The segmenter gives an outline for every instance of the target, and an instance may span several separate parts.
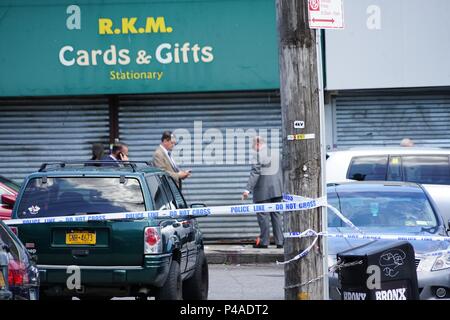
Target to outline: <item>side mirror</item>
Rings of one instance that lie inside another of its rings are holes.
[[[206,207],[206,204],[200,203],[192,203],[190,206],[190,208],[202,208]]]
[[[2,203],[10,207],[13,207],[16,201],[16,197],[15,195],[3,194],[1,197],[1,199]]]

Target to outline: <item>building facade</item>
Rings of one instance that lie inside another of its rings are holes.
[[[130,160],[149,162],[164,130],[175,130],[179,143],[174,156],[182,167],[192,169],[192,177],[185,182],[184,189],[188,202],[201,202],[209,206],[238,204],[249,174],[251,139],[256,134],[261,134],[278,144],[281,125],[275,8],[273,0],[165,1],[144,0],[127,3],[116,0],[100,1],[17,0],[0,2],[0,36],[6,45],[0,52],[0,138],[4,155],[0,160],[0,174],[20,182],[28,174],[38,169],[43,162],[74,160],[83,161],[90,158],[91,144],[99,142],[107,147],[117,139],[130,145]],[[207,239],[255,238],[259,230],[255,216],[219,216],[200,219]]]
[[[180,0],[166,1],[144,0],[127,3],[117,0],[68,1],[64,0],[2,0],[0,4],[0,37],[4,44],[0,53],[0,140],[4,153],[0,160],[0,173],[19,182],[45,162],[90,159],[91,144],[101,141],[107,149],[116,139],[129,144],[131,160],[150,161],[163,130],[175,130],[180,141],[175,156],[182,167],[193,169],[193,176],[183,185],[188,202],[202,202],[209,206],[238,204],[249,174],[251,137],[256,134],[264,135],[275,149],[281,148],[281,121],[275,0]],[[398,145],[402,138],[410,137],[419,145],[450,147],[450,58],[449,21],[446,17],[450,4],[445,0],[369,0],[344,0],[345,29],[325,31],[323,47],[327,150],[364,146]],[[200,222],[208,240],[253,239],[259,232],[255,215],[203,217]]]
[[[344,4],[345,30],[327,30],[325,36],[325,52],[327,103],[327,149],[337,149],[361,146],[398,146],[402,138],[408,137],[413,139],[418,146],[450,147],[450,61],[448,57],[450,42],[448,35],[450,28],[450,21],[445,17],[450,8],[450,2],[443,0],[432,0],[428,1],[412,0],[389,1],[377,0],[345,0]]]

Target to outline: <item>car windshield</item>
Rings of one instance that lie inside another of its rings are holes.
[[[429,228],[436,227],[438,223],[433,210],[425,194],[416,192],[376,192],[372,191],[362,192],[339,192],[336,194],[328,196],[328,200],[331,205],[338,209],[357,226],[362,227],[418,227]],[[328,223],[328,227],[341,227],[345,225],[338,217],[330,212]]]
[[[139,181],[133,178],[129,178],[121,180],[119,177],[60,177],[50,178],[50,177],[45,180],[41,178],[36,178],[29,181],[22,196],[18,210],[18,216],[21,218],[31,218],[57,216],[81,214],[88,214],[109,213],[141,211],[145,210],[144,200]]]

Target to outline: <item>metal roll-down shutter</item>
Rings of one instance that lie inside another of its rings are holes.
[[[0,174],[21,183],[25,175],[38,170],[42,162],[79,160],[83,161],[89,159],[91,155],[91,144],[95,142],[103,142],[107,147],[109,140],[109,115],[107,98],[34,98],[32,99],[0,99],[0,143],[3,155],[0,159]]]
[[[342,95],[335,98],[335,124],[334,143],[337,148],[344,148],[360,146],[399,146],[400,141],[406,137],[412,138],[417,146],[442,147],[450,147],[450,94],[424,94],[420,95],[396,94],[385,93],[376,95]]]
[[[192,139],[192,162],[195,156],[194,137],[199,137],[210,129],[219,129],[224,138],[224,144],[223,154],[226,155],[225,140],[227,130],[242,129],[245,133],[252,129],[259,133],[266,129],[270,139],[271,128],[281,134],[281,113],[279,97],[272,93],[243,93],[239,94],[178,95],[166,96],[125,96],[119,97],[119,130],[121,140],[129,145],[131,160],[148,161],[152,160],[153,151],[160,144],[162,132],[166,130],[186,129]],[[245,162],[241,164],[237,163],[225,163],[207,164],[200,160],[201,163],[186,163],[180,166],[185,169],[192,168],[192,177],[183,182],[183,192],[188,203],[203,203],[209,206],[242,204],[241,195],[246,186],[250,170],[248,140],[245,147],[237,149],[233,148],[235,156],[245,154]],[[255,215],[242,215],[238,216],[224,215],[198,219],[206,239],[226,240],[235,239],[254,239],[259,232]],[[194,125],[201,123],[201,132],[194,132]],[[203,140],[202,146],[206,147],[210,142]]]

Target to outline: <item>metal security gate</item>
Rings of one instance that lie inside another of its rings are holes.
[[[130,146],[129,154],[132,160],[151,161],[153,152],[160,143],[161,134],[165,130],[178,131],[178,144],[174,151],[184,146],[191,145],[191,150],[183,150],[182,154],[173,153],[177,162],[183,169],[192,168],[193,175],[183,183],[183,191],[189,203],[204,203],[208,206],[242,204],[241,195],[246,185],[250,168],[249,159],[251,140],[248,136],[267,133],[269,143],[280,139],[281,115],[279,96],[273,93],[243,93],[235,94],[183,95],[161,96],[119,96],[119,125],[120,139]],[[259,232],[255,215],[228,216],[224,215],[198,219],[206,239],[224,240],[239,239],[254,239]],[[245,145],[232,145],[226,137],[233,133],[245,139]],[[211,144],[213,140],[220,147],[211,152]],[[207,155],[214,155],[211,160]]]
[[[406,137],[412,138],[417,146],[442,147],[450,147],[450,95],[446,94],[424,95],[395,95],[387,93],[383,95],[345,95],[336,97],[334,101],[334,119],[333,123],[334,129],[334,147],[338,149],[360,146],[399,146],[400,141]]]
[[[83,161],[89,159],[91,154],[91,143],[96,142],[104,142],[106,147],[109,141],[109,115],[107,98],[36,98],[34,99],[0,99],[0,143],[2,150],[2,155],[0,159],[0,174],[21,183],[26,175],[37,170],[43,162],[77,160]]]

